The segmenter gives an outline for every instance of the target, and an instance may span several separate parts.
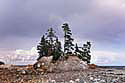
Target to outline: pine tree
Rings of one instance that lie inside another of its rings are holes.
[[[42,37],[40,42],[38,46],[37,47],[37,51],[38,49],[39,56],[37,60],[38,60],[44,56],[53,56],[53,60],[55,61],[58,60],[61,55],[62,51],[61,50],[61,42],[57,39],[59,38],[55,35],[55,31],[51,28],[50,29],[49,28],[47,32],[45,37],[43,34],[43,37]]]
[[[64,23],[62,27],[64,32],[64,52],[62,52],[61,43],[58,39],[58,37],[54,34],[56,33],[53,29],[53,28],[48,29],[48,30],[45,36],[43,35],[39,44],[37,47],[37,48],[39,55],[38,59],[37,60],[41,59],[43,56],[53,56],[53,61],[57,61],[60,57],[62,54],[62,53],[66,55],[66,56],[70,54],[72,54],[72,53],[74,49],[73,46],[74,48],[73,40],[75,40],[71,37],[72,35],[72,33],[70,29],[68,24],[66,23]],[[75,52],[76,56],[77,56],[84,61],[87,61],[85,62],[90,63],[91,57],[90,53],[91,43],[89,42],[85,43],[87,44],[83,44],[83,47],[79,47],[76,42],[75,48]]]
[[[88,44],[83,44],[83,49],[82,47],[83,51],[83,56],[85,61],[87,61],[87,63],[90,63],[91,57],[90,53],[91,43],[89,42],[86,43]]]
[[[87,42],[87,44],[83,44],[83,47],[78,47],[78,45],[76,43],[75,49],[75,53],[78,57],[84,61],[87,61],[85,62],[90,63],[91,58],[90,51],[91,46],[90,42]]]
[[[72,35],[71,31],[68,24],[66,22],[65,25],[64,23],[62,27],[64,31],[64,53],[69,54],[73,53],[72,52],[72,50],[74,50],[73,46],[75,45],[72,43],[74,39],[71,37]]]
[[[75,49],[75,54],[77,55],[79,51],[79,48],[76,42]]]
[[[75,52],[76,56],[77,56],[84,61],[86,61],[84,58],[83,54],[85,53],[80,49],[82,47],[78,47],[77,43],[75,47]]]
[[[52,44],[53,44],[55,38],[56,40],[57,36],[55,34],[56,32],[52,29],[54,28],[50,28],[50,30],[49,28],[46,34],[47,35],[46,39],[48,39],[51,45]]]
[[[37,44],[37,48],[39,55],[39,56],[37,60],[39,60],[41,57],[49,55],[48,54],[48,49],[46,48],[47,46],[47,42],[44,35],[43,35],[39,44],[38,46]]]
[[[61,51],[62,47],[61,49],[61,43],[58,39],[57,37],[55,44],[53,56],[53,61],[57,61],[60,57],[62,53],[62,49]]]
[[[54,43],[56,42],[54,42],[57,38],[58,37],[54,34],[57,33],[52,29],[54,28],[50,28],[50,30],[49,28],[46,34],[46,39],[48,43],[48,56],[51,56],[54,51]]]

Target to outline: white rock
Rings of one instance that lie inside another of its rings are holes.
[[[39,63],[38,62],[37,67],[40,68],[41,64]]]
[[[95,78],[91,77],[90,76],[90,80],[93,80]]]
[[[81,80],[79,79],[74,80],[77,82],[78,82]]]
[[[51,80],[52,83],[56,83],[56,81],[55,80]]]
[[[71,83],[74,83],[74,81],[72,80],[68,81]]]
[[[105,80],[101,80],[100,82],[105,83],[106,81]]]

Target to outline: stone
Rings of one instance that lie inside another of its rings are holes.
[[[56,81],[55,80],[51,80],[51,83],[56,83]]]
[[[48,56],[50,57],[43,57],[36,62],[33,66],[35,70],[39,70],[45,72],[48,70],[51,64],[52,60],[52,56]]]
[[[53,72],[62,72],[67,71],[80,70],[88,69],[88,67],[86,63],[78,58],[77,56],[69,56],[67,60],[62,61],[58,61],[54,64],[50,64],[53,66],[50,66],[51,70],[53,70]]]
[[[21,74],[26,75],[27,72],[25,70],[21,70]]]
[[[77,82],[78,82],[81,80],[79,79],[74,80]]]
[[[0,68],[12,68],[12,65],[10,64],[6,64],[4,65],[0,65]]]
[[[72,80],[70,80],[69,83],[74,83],[74,81]]]
[[[0,60],[0,65],[4,65],[5,63],[1,61]]]

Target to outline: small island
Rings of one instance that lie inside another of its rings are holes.
[[[125,83],[125,72],[124,67],[120,68],[120,69],[116,67],[107,67],[99,66],[95,64],[91,64],[91,57],[92,55],[90,54],[91,48],[91,43],[92,42],[88,41],[80,47],[79,44],[76,42],[75,44],[74,41],[75,40],[72,36],[72,32],[70,28],[68,23],[65,23],[59,28],[62,29],[64,35],[63,42],[64,43],[63,45],[61,40],[60,42],[60,38],[56,35],[56,31],[52,28],[49,28],[45,34],[43,35],[42,36],[38,45],[37,46],[38,53],[39,55],[35,57],[38,57],[35,63],[30,65],[16,66],[18,65],[9,65],[5,64],[2,62],[0,62],[0,83]]]

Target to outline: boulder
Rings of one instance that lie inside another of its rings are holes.
[[[4,65],[5,63],[0,61],[0,65]]]
[[[73,71],[77,70],[81,70],[88,69],[88,67],[87,63],[83,61],[76,56],[69,56],[67,60],[62,61],[58,61],[55,63],[50,65],[49,70],[48,68],[48,72],[60,72],[71,71],[75,70]]]
[[[39,61],[34,64],[34,69],[35,69],[42,72],[60,72],[71,71],[88,69],[88,64],[80,59],[76,56],[68,56],[68,58],[64,60],[59,61],[61,60],[59,60],[54,63],[52,63],[52,56],[48,57],[43,57],[40,59],[39,60]]]
[[[35,69],[42,72],[46,72],[47,70],[48,68],[49,70],[49,67],[52,61],[52,56],[48,56],[50,57],[43,57],[40,59],[33,65],[34,69]]]
[[[97,67],[98,66],[94,64],[90,64],[88,65],[90,69],[96,69]]]

